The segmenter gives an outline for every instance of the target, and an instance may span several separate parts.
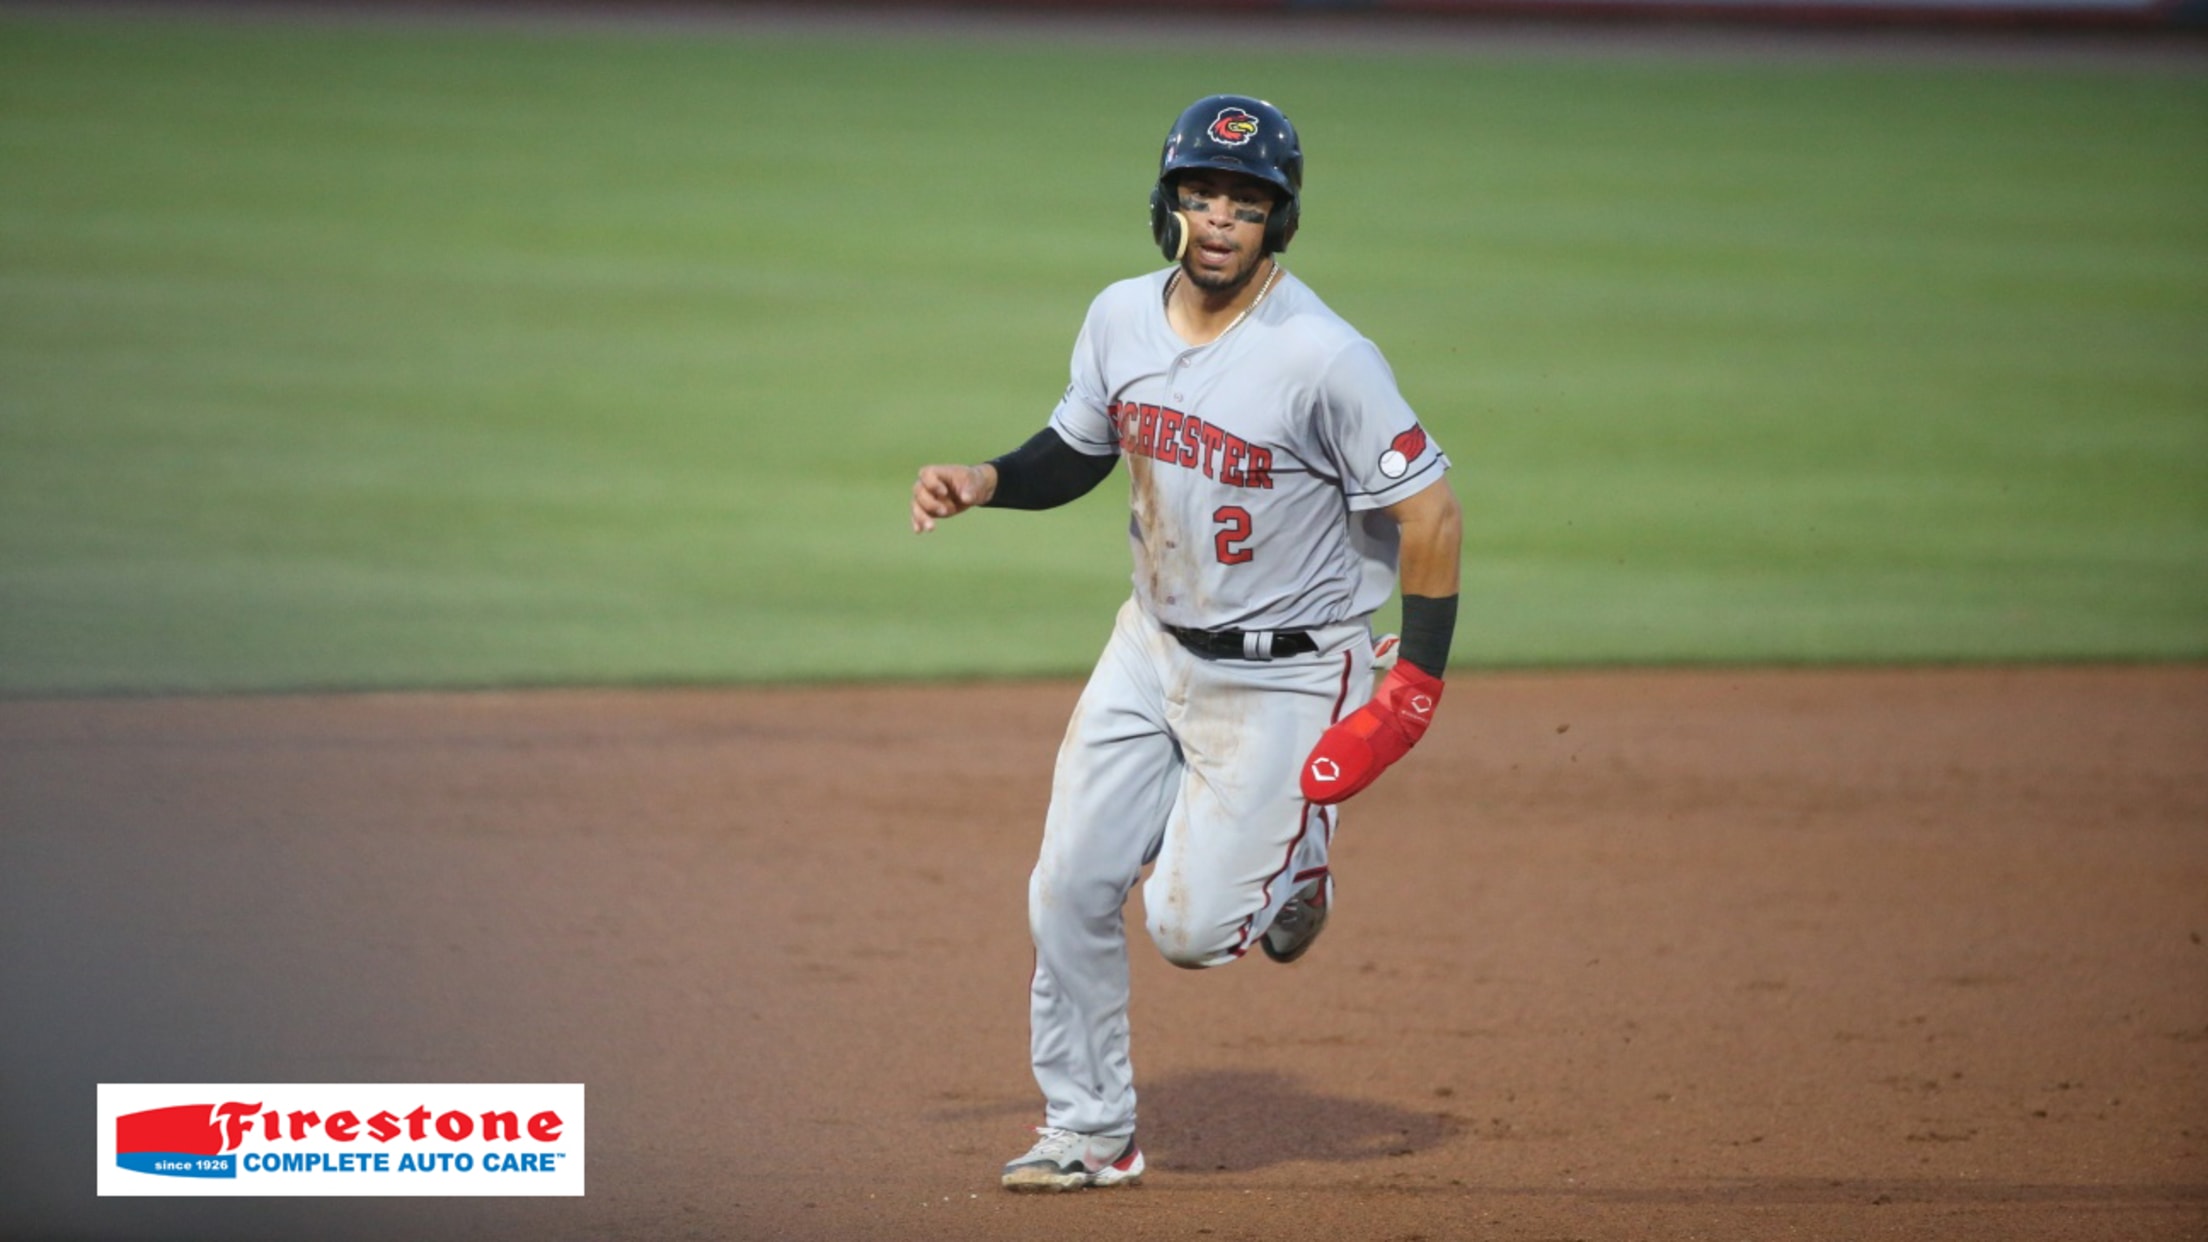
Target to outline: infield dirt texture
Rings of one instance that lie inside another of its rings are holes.
[[[290,398],[305,372],[203,362],[236,342],[110,340],[158,317],[160,263],[138,235],[106,284],[23,239],[10,234],[10,322],[96,356],[163,359],[158,376],[108,366],[74,389],[68,348],[18,342],[0,396],[10,475],[0,666],[15,698],[0,699],[0,1239],[1339,1239],[1343,1240],[2208,1239],[2208,668],[2200,667],[2200,548],[2201,363],[2163,348],[2199,321],[2199,287],[2113,267],[2109,323],[2137,403],[2070,433],[2050,406],[2017,477],[2053,477],[2072,459],[2102,474],[1905,568],[1954,608],[1927,621],[1867,595],[1837,654],[1876,657],[1885,626],[1948,660],[2023,644],[2080,663],[1893,668],[1457,669],[1437,725],[1407,762],[1349,805],[1337,843],[1339,913],[1302,963],[1176,972],[1134,932],[1134,1045],[1150,1179],[1136,1191],[1014,1198],[994,1178],[1040,1116],[1026,1061],[1024,886],[1075,681],[667,689],[405,690],[420,683],[580,679],[612,634],[675,639],[674,615],[583,617],[573,631],[517,632],[570,597],[483,589],[569,574],[564,526],[474,550],[395,569],[346,558],[390,509],[360,501],[415,459],[379,456],[405,402],[365,407],[349,459],[305,438],[239,463],[185,433],[132,457],[176,390]],[[589,1194],[580,1200],[100,1200],[93,1195],[97,1082],[582,1081],[590,1092]],[[477,497],[421,496],[409,530],[573,500],[588,575],[644,565],[622,590],[711,580],[720,544],[674,572],[590,524],[659,502],[698,505],[701,530],[758,515],[703,505],[711,473],[660,476],[678,429],[622,467],[572,408],[563,435]],[[1614,28],[1592,36],[1604,55],[2083,63],[2197,77],[2199,48],[1664,34],[1640,40]],[[895,555],[956,558],[944,581],[1063,643],[1100,645],[1109,617],[1001,535],[952,527]],[[730,623],[870,672],[899,660],[897,614],[810,612],[796,590]],[[1785,549],[1802,595],[1758,596],[1744,571],[1738,614],[1779,621],[1820,601],[1824,570],[1890,589],[1838,536]],[[1993,467],[1970,498],[1826,496],[1873,534],[2003,509]],[[869,496],[831,470],[804,496],[870,505],[901,527],[901,483]],[[934,433],[864,409],[847,426],[901,456]],[[703,645],[623,678],[759,676],[755,664],[702,665]],[[57,467],[137,497],[79,522]],[[314,685],[316,670],[370,692],[129,696],[129,691]],[[1116,480],[1079,528],[1113,582]],[[215,264],[216,312],[255,310],[266,288]],[[423,646],[465,649],[433,670],[387,640],[417,605]],[[1657,602],[1683,641],[1712,639],[1690,590]],[[527,401],[490,407],[476,434],[540,432]],[[429,393],[482,359],[430,359],[396,388]],[[61,397],[90,394],[134,415],[84,432]],[[1595,637],[1614,580],[1597,564],[1575,586]],[[570,448],[601,490],[547,496]],[[2039,590],[2003,633],[1988,626],[2017,582]],[[1517,618],[1517,658],[1540,662],[1545,622]],[[355,321],[334,310],[300,339],[328,347]],[[1787,459],[1806,469],[1850,445],[1810,438]],[[1581,35],[1517,31],[1518,47],[1548,55]],[[1072,318],[1050,323],[1043,373],[1058,372]],[[1556,532],[1544,583],[1588,548]],[[173,497],[240,506],[160,520]],[[292,603],[264,637],[223,628]],[[312,642],[357,620],[340,661]],[[261,569],[313,564],[326,576],[275,582]],[[1712,582],[1738,547],[1710,534]],[[552,336],[592,358],[584,321]],[[499,663],[500,617],[527,658]],[[754,603],[729,586],[697,614]],[[1780,660],[1796,629],[1747,652]],[[1972,346],[2005,366],[1999,330]],[[205,402],[260,434],[248,408]]]
[[[8,1238],[1340,1239],[2189,1239],[2208,1230],[2208,780],[2208,671],[2122,670],[1458,675],[1444,714],[1412,760],[1351,804],[1338,840],[1339,913],[1302,963],[1176,972],[1136,934],[1133,1019],[1149,1183],[1135,1190],[1016,1198],[994,1184],[1040,1112],[1025,1063],[1025,875],[1072,686],[429,695],[0,703],[6,1082],[0,1208]],[[588,1196],[581,1200],[94,1200],[91,1086],[97,1081],[585,1081],[589,1100]]]

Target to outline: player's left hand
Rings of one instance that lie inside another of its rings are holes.
[[[1384,770],[1403,757],[1428,730],[1445,683],[1411,663],[1399,660],[1392,666],[1370,702],[1329,728],[1304,763],[1300,783],[1303,796],[1313,804],[1328,805],[1342,802],[1370,785]]]

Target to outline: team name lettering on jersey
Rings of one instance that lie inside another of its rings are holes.
[[[1274,488],[1272,450],[1248,441],[1198,417],[1171,408],[1148,403],[1120,402],[1111,405],[1108,412],[1118,428],[1122,452],[1190,469],[1199,469],[1206,476],[1229,486],[1268,490]]]

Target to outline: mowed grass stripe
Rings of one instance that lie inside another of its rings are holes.
[[[1271,96],[1300,120],[1312,158],[1306,222],[1289,264],[1386,349],[1406,392],[1453,455],[1468,514],[1464,664],[2199,658],[2208,647],[2208,137],[2208,88],[2182,73],[1268,53],[1136,57],[1077,43],[350,28],[0,18],[0,620],[0,691],[12,693],[1062,674],[1084,668],[1125,585],[1123,482],[1053,515],[976,514],[923,541],[904,531],[904,490],[919,461],[993,455],[1038,427],[1064,383],[1067,348],[1091,293],[1148,265],[1142,202],[1161,127],[1188,97],[1223,87]]]

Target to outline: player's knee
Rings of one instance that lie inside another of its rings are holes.
[[[1160,942],[1159,949],[1166,960],[1174,966],[1189,970],[1201,970],[1220,965],[1231,959],[1227,956],[1203,951],[1189,946],[1175,946]]]
[[[1230,938],[1219,935],[1214,929],[1197,926],[1186,920],[1152,915],[1147,921],[1150,937],[1162,956],[1173,965],[1192,970],[1214,967],[1233,960]]]

